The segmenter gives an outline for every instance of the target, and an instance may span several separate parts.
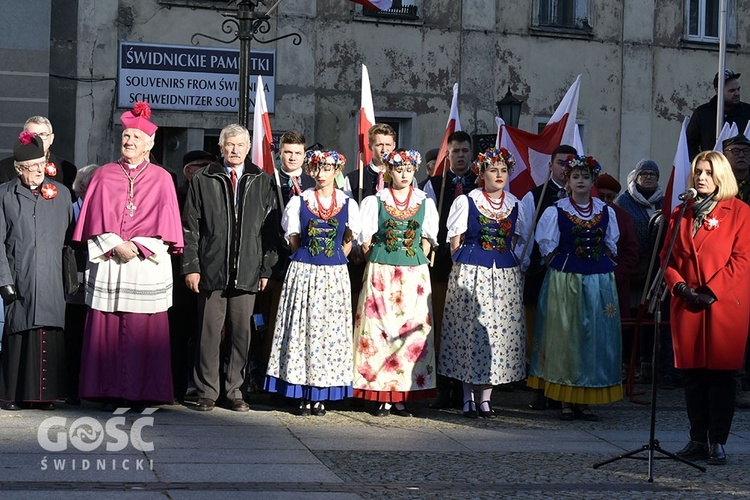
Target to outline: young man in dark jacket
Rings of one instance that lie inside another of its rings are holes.
[[[194,372],[194,378],[199,398],[196,410],[209,411],[213,409],[221,391],[220,372],[220,348],[222,328],[226,325],[226,334],[230,339],[230,352],[223,384],[229,408],[234,411],[248,411],[249,407],[244,400],[240,388],[244,380],[250,345],[252,315],[256,294],[264,289],[277,258],[276,248],[279,215],[276,197],[270,177],[254,164],[245,161],[251,146],[248,129],[233,123],[222,130],[219,141],[223,158],[207,166],[193,177],[183,213],[183,228],[186,241],[181,268],[188,288],[199,295],[198,305],[201,322],[201,332],[197,343],[198,354]]]

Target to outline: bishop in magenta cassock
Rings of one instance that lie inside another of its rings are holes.
[[[88,307],[83,346],[80,382],[80,398],[102,400],[107,411],[122,403],[171,403],[174,399],[170,363],[170,340],[167,310],[172,304],[172,271],[169,253],[182,253],[183,241],[179,211],[174,185],[169,173],[163,168],[148,161],[157,126],[149,121],[150,109],[146,103],[137,102],[132,110],[121,115],[122,126],[121,157],[117,162],[106,164],[96,171],[90,183],[74,234],[73,240],[87,242],[89,255],[86,273],[86,303]]]

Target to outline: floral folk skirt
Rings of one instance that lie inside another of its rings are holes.
[[[449,279],[440,340],[440,349],[438,361],[438,373],[466,383],[481,385],[497,385],[522,380],[526,375],[525,345],[526,341],[521,272],[519,267],[505,268],[492,268],[462,263],[454,263]]]
[[[352,397],[352,347],[351,288],[346,265],[316,265],[295,261],[291,261],[281,293],[272,346],[264,387],[268,391],[278,393],[291,398],[302,398],[314,401],[337,400]]]
[[[366,267],[354,325],[354,396],[368,400],[393,403],[434,397],[436,384],[434,342],[432,329],[431,290],[428,266],[398,266],[369,262]]]

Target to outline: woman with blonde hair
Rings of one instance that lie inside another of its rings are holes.
[[[736,197],[738,187],[729,162],[721,152],[707,151],[696,156],[691,165],[689,186],[697,191],[697,198],[686,202],[687,209],[679,227],[675,227],[675,216],[671,220],[661,255],[662,261],[669,258],[664,279],[673,296],[670,309],[675,361],[675,367],[681,369],[685,382],[685,398],[690,426],[690,439],[687,445],[675,454],[687,460],[706,460],[713,465],[722,465],[727,461],[724,449],[733,419],[735,388],[734,371],[741,369],[750,325],[750,224],[750,207]],[[675,231],[677,235],[671,255],[667,255],[668,245]]]

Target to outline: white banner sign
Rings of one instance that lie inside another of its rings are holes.
[[[193,111],[238,112],[239,50],[207,47],[139,43],[120,41],[118,72],[118,107],[129,108],[137,101],[146,101],[155,109]],[[257,81],[256,75],[262,75],[269,113],[273,113],[275,106],[275,51],[251,51],[249,68],[250,80],[250,114],[254,111],[253,97]]]

